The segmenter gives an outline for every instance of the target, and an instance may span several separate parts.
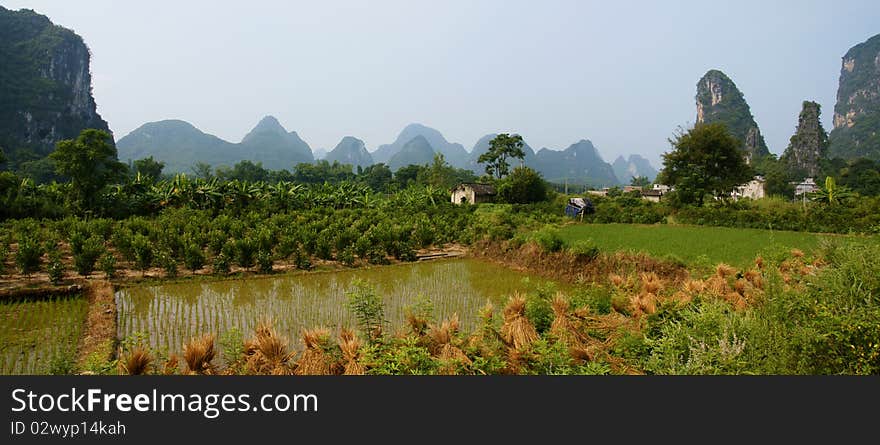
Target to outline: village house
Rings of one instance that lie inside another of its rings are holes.
[[[625,186],[622,190],[623,193],[628,193],[638,191],[643,199],[658,203],[662,198],[662,196],[672,190],[669,186],[661,184],[653,184],[652,189],[646,189],[636,186]],[[590,190],[586,193],[598,196],[607,196],[610,188],[606,187],[600,190]]]
[[[791,185],[794,185],[794,195],[799,196],[816,192],[819,188],[815,182],[813,178],[806,178],[805,180],[799,183],[791,183]]]
[[[746,198],[754,200],[762,199],[766,197],[765,180],[762,176],[755,176],[754,179],[747,183],[737,187],[731,192],[731,197],[735,200]]]
[[[455,204],[460,204],[467,203],[474,204],[493,201],[496,194],[495,187],[488,184],[466,183],[462,183],[453,188],[451,194],[451,202]]]

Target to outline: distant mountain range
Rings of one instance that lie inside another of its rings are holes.
[[[348,164],[354,167],[366,167],[373,164],[373,158],[367,150],[363,141],[359,139],[350,136],[346,136],[341,140],[333,150],[326,154],[323,158],[331,163],[335,161],[344,164]]]
[[[167,120],[145,124],[124,137],[117,142],[120,160],[127,161],[150,156],[166,164],[165,172],[187,172],[199,161],[215,166],[231,166],[242,160],[261,162],[266,169],[290,169],[300,162],[312,162],[316,159],[307,143],[294,132],[288,132],[273,116],[266,116],[238,143],[232,143],[203,132],[186,122],[178,120]],[[377,163],[385,163],[393,170],[412,164],[423,165],[432,163],[435,153],[442,153],[449,164],[455,167],[468,169],[479,175],[485,173],[485,165],[478,163],[478,157],[489,149],[489,143],[497,134],[489,134],[480,138],[469,152],[460,144],[449,142],[439,131],[421,124],[410,124],[404,128],[393,143],[379,146],[373,153],[368,151],[363,141],[351,136],[344,137],[333,150],[319,157],[328,161],[364,167]],[[658,174],[646,159],[632,154],[627,161],[620,157],[613,166],[605,161],[589,140],[582,140],[562,150],[542,149],[536,153],[524,140],[524,164],[540,172],[548,181],[597,186],[611,186],[629,182],[631,176],[647,176],[652,179]]]
[[[390,144],[380,145],[372,154],[374,162],[389,164],[393,156],[402,150],[404,146],[418,136],[422,136],[433,150],[443,154],[447,162],[454,167],[461,168],[466,168],[468,163],[469,155],[461,144],[451,143],[438,131],[432,128],[416,123],[408,125],[403,129],[394,142]]]
[[[647,177],[650,181],[654,181],[659,172],[652,166],[648,160],[639,155],[633,154],[627,160],[622,156],[618,156],[612,164],[613,171],[618,180],[625,185],[628,185],[634,177]]]
[[[201,131],[187,122],[179,120],[167,120],[145,124],[117,141],[118,156],[121,161],[135,160],[151,156],[156,160],[164,162],[166,172],[188,172],[198,161],[214,166],[231,166],[243,160],[249,160],[263,163],[264,167],[272,169],[292,169],[296,164],[315,162],[310,146],[298,136],[296,132],[288,132],[273,116],[266,116],[243,139],[240,143],[232,143]]]

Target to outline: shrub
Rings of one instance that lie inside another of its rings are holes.
[[[372,242],[368,236],[362,236],[355,242],[354,247],[354,252],[358,257],[363,258],[367,258],[368,254],[372,248]]]
[[[579,259],[586,259],[593,260],[597,258],[600,252],[599,249],[592,240],[578,240],[568,248],[569,252]]]
[[[234,241],[236,263],[241,267],[245,269],[249,269],[254,266],[255,260],[255,256],[257,247],[255,242],[248,238],[241,238]]]
[[[203,250],[199,245],[193,242],[189,242],[184,248],[183,255],[184,264],[187,269],[193,272],[200,270],[204,267],[205,257]]]
[[[132,249],[135,259],[136,267],[143,272],[151,267],[153,260],[153,255],[154,255],[152,243],[146,236],[137,233],[132,240]]]
[[[116,250],[121,254],[124,259],[134,262],[135,261],[135,257],[132,246],[132,242],[134,235],[128,228],[123,228],[114,232],[111,241]]]
[[[375,265],[386,265],[391,263],[386,256],[385,252],[379,247],[372,247],[367,253],[367,259],[370,264]]]
[[[552,253],[560,251],[564,247],[564,242],[558,230],[548,226],[534,233],[533,238],[542,248],[546,252]]]
[[[47,270],[49,277],[51,283],[56,285],[60,284],[63,278],[64,270],[64,266],[61,260],[60,254],[57,251],[50,255],[49,262],[47,266]]]
[[[39,270],[42,254],[43,256],[43,247],[35,237],[26,235],[19,239],[18,249],[15,256],[15,261],[21,274],[28,275]]]
[[[547,188],[546,184],[537,171],[527,167],[516,167],[510,175],[498,182],[498,197],[505,202],[521,204],[540,202],[547,199]]]
[[[304,270],[310,270],[312,266],[311,264],[310,257],[302,250],[297,250],[295,254],[295,264],[297,269]]]
[[[280,258],[287,259],[294,255],[298,248],[298,241],[293,237],[287,236],[283,236],[279,242],[276,249],[277,253]]]
[[[93,236],[82,241],[78,248],[78,252],[74,250],[73,255],[74,265],[78,273],[83,276],[88,276],[94,271],[95,265],[105,250],[103,238],[97,236]]]
[[[314,252],[317,257],[324,260],[328,260],[332,259],[332,253],[333,245],[330,239],[330,235],[329,235],[327,230],[319,234],[315,246],[315,250]]]
[[[395,257],[399,260],[409,262],[417,261],[418,259],[417,253],[409,242],[397,242],[395,251],[396,253]]]
[[[346,292],[348,307],[354,315],[358,323],[359,328],[364,336],[369,339],[378,339],[382,334],[383,327],[386,322],[384,316],[384,304],[382,299],[372,287],[360,279],[356,279],[352,284],[352,288]]]
[[[176,277],[178,274],[178,265],[177,261],[174,256],[170,250],[161,250],[157,258],[159,265],[163,268],[165,272],[167,277]]]
[[[0,277],[5,273],[6,264],[6,260],[8,255],[8,250],[9,250],[8,246],[4,241],[0,241]]]
[[[115,255],[111,252],[107,251],[103,256],[100,261],[100,269],[104,272],[107,279],[111,279],[116,276],[117,266],[117,261]]]
[[[339,255],[339,261],[345,265],[350,267],[354,265],[355,261],[355,257],[352,249],[353,248],[349,247],[341,251]]]
[[[258,265],[259,271],[267,274],[272,272],[274,263],[272,255],[269,251],[262,250],[257,253],[256,257]]]
[[[214,257],[212,269],[214,274],[222,274],[224,275],[230,273],[230,263],[229,258],[225,253],[221,252]]]

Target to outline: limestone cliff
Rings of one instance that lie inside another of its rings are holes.
[[[54,149],[58,140],[74,138],[85,128],[94,128],[109,131],[108,125],[97,112],[91,88],[90,53],[82,38],[70,30],[54,24],[46,17],[29,10],[11,11],[0,6],[0,91],[0,147],[4,148],[13,164],[42,158]]]
[[[709,123],[720,122],[724,123],[732,134],[743,142],[743,149],[748,159],[769,155],[769,151],[751,112],[742,93],[730,78],[722,72],[717,70],[709,70],[700,80],[697,85],[696,105],[697,109],[697,123]]]
[[[797,129],[782,157],[789,170],[797,176],[815,177],[819,172],[819,161],[826,156],[828,137],[820,121],[821,107],[817,102],[805,101],[799,116]]]
[[[866,41],[850,49],[843,58],[836,103],[834,111],[834,128],[829,137],[829,156],[849,159],[863,157],[880,161],[880,35],[876,35]]]

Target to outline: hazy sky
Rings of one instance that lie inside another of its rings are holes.
[[[521,133],[532,147],[561,149],[582,138],[591,139],[609,163],[619,154],[642,153],[656,164],[675,128],[695,121],[695,84],[708,69],[717,68],[728,74],[743,92],[773,153],[783,152],[794,129],[803,99],[816,100],[822,105],[824,127],[830,132],[841,58],[849,48],[880,32],[880,1],[550,1],[184,1],[0,1],[8,9],[31,8],[81,35],[91,49],[94,93],[100,114],[108,121],[117,139],[146,122],[175,118],[189,121],[204,131],[237,143],[265,114],[275,115],[288,130],[295,130],[314,148],[332,149],[344,135],[361,137],[372,152],[379,144],[390,143],[407,123],[419,122],[440,130],[450,141],[461,143],[469,150],[481,135],[502,131]]]

